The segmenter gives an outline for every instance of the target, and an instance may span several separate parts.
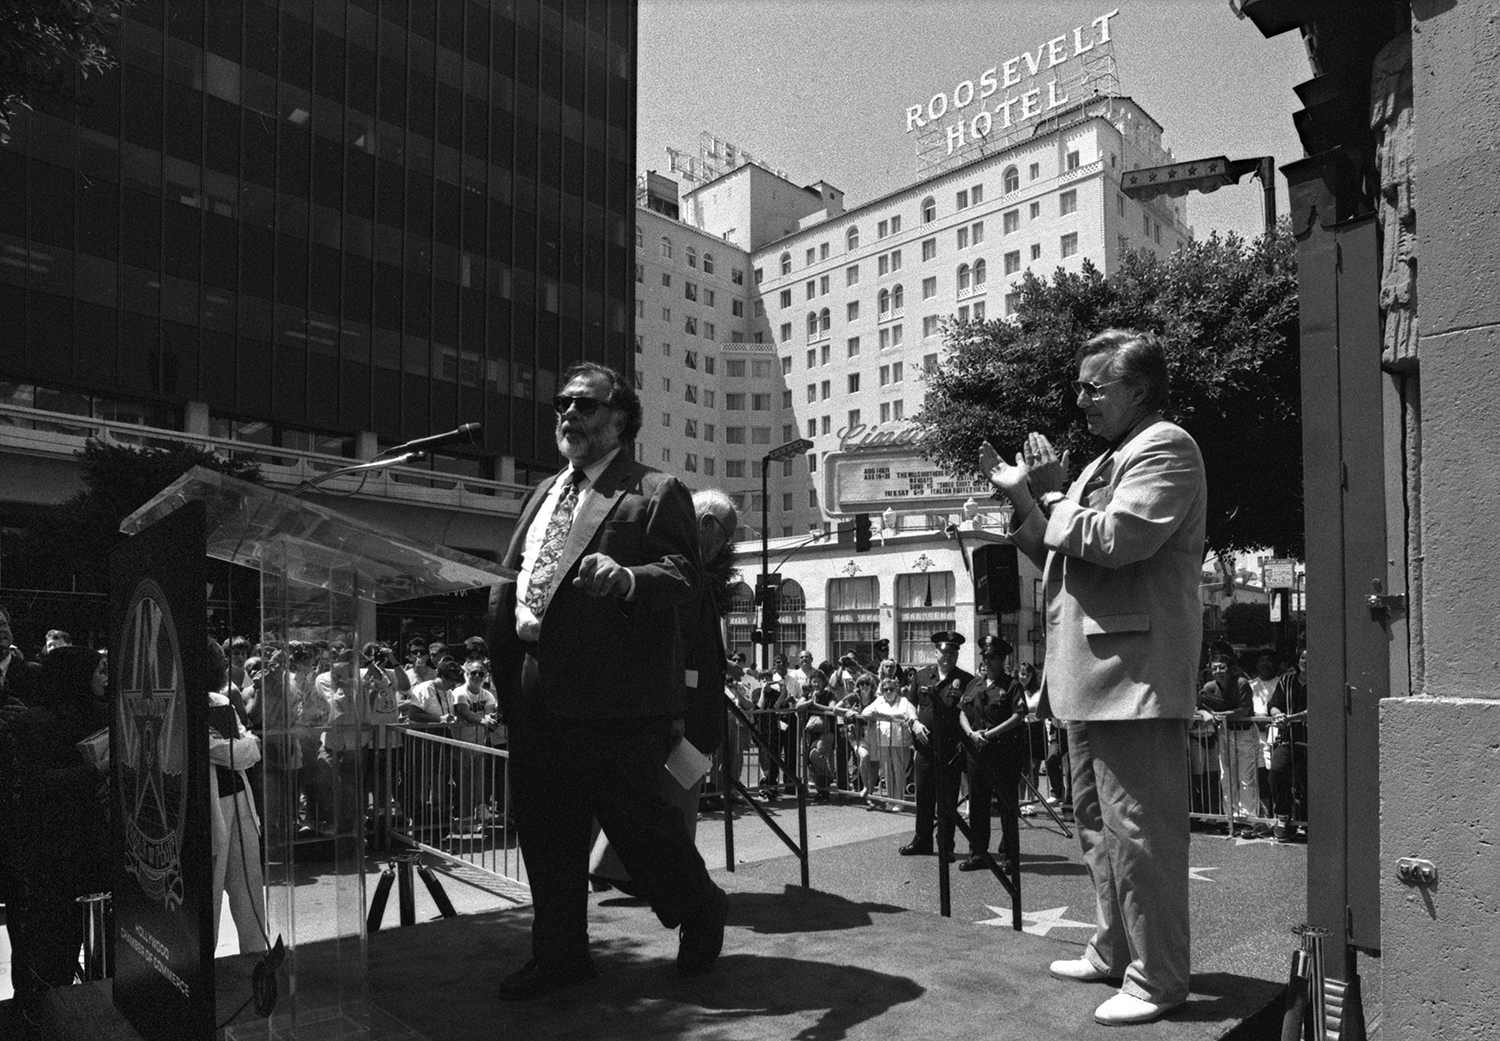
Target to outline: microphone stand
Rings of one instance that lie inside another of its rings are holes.
[[[372,460],[336,469],[316,476],[301,483],[289,493],[294,496],[302,494],[333,478],[354,473],[365,473],[410,463],[426,456],[425,452],[418,450],[405,452],[389,458]]]

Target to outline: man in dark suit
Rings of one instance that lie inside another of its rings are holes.
[[[932,834],[936,825],[939,855],[954,858],[955,816],[964,761],[958,706],[959,697],[974,677],[956,666],[958,649],[966,640],[960,633],[944,631],[932,634],[931,640],[938,647],[938,662],[918,670],[913,679],[913,699],[918,709],[918,719],[912,726],[918,755],[914,759],[916,802],[915,834],[911,842],[898,850],[901,855],[923,855],[933,853]],[[944,762],[940,768],[934,751],[940,746]]]
[[[630,381],[605,366],[581,362],[566,373],[563,391],[555,400],[557,445],[569,466],[538,488],[524,508],[503,563],[519,573],[492,590],[489,641],[509,732],[513,811],[533,895],[533,958],[501,982],[500,997],[526,1000],[593,977],[587,930],[587,874],[592,820],[597,818],[632,878],[639,883],[664,927],[680,929],[678,971],[689,976],[711,967],[722,945],[727,897],[710,879],[676,809],[663,800],[660,778],[684,704],[684,659],[677,621],[678,607],[690,601],[701,578],[696,523],[689,492],[675,479],[634,462],[631,449],[641,423],[641,405]]]

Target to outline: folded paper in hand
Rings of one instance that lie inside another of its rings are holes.
[[[688,789],[707,773],[710,766],[710,759],[685,738],[675,744],[665,764],[666,769],[684,790]]]

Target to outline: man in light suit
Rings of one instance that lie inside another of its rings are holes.
[[[633,440],[641,425],[641,404],[629,380],[601,365],[581,362],[566,373],[563,392],[554,400],[558,449],[569,462],[563,473],[539,486],[524,508],[503,563],[519,573],[491,591],[489,644],[509,734],[513,810],[533,897],[533,958],[500,985],[502,999],[529,999],[594,977],[587,935],[587,874],[592,821],[597,818],[632,878],[639,883],[664,926],[680,930],[678,970],[688,976],[707,970],[720,952],[726,913],[725,893],[711,881],[677,811],[662,798],[661,774],[683,711],[683,657],[676,612],[693,597],[700,575],[697,527],[689,493],[677,480],[633,461]]]
[[[1112,1025],[1154,1021],[1187,999],[1189,976],[1188,865],[1189,829],[1188,719],[1193,715],[1202,627],[1198,586],[1204,547],[1207,486],[1201,454],[1191,436],[1161,415],[1168,402],[1169,383],[1164,353],[1153,335],[1108,329],[1078,350],[1079,377],[1073,386],[1091,432],[1110,444],[1063,493],[1067,466],[1043,435],[1032,433],[1014,465],[1006,463],[986,441],[981,450],[980,467],[1013,505],[1014,542],[1041,567],[1046,591],[1047,653],[1043,711],[1067,721],[1075,811],[1084,857],[1096,887],[1097,929],[1082,958],[1051,963],[1052,975],[1082,981],[1121,980],[1120,990],[1096,1009],[1095,1020]]]

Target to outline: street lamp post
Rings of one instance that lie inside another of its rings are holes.
[[[768,476],[771,463],[786,460],[803,454],[813,447],[813,442],[806,439],[798,439],[778,446],[765,455],[762,460],[762,515],[761,520],[762,564],[758,603],[760,599],[769,595],[769,552],[768,517],[769,507]],[[770,635],[762,626],[761,666],[764,671],[770,668]]]

